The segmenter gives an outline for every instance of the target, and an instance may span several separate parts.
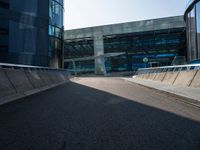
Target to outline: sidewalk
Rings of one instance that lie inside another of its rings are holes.
[[[185,99],[184,101],[190,103],[200,106],[200,89],[196,88],[186,87],[170,85],[155,81],[141,79],[135,78],[121,78],[127,81],[135,83],[146,87],[151,88],[167,93],[175,95],[181,97]]]

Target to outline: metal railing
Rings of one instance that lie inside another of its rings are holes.
[[[0,68],[4,69],[8,69],[21,70],[31,70],[29,71],[34,70],[46,71],[57,72],[67,72],[65,73],[69,72],[65,69],[50,68],[48,67],[34,66],[24,65],[12,64],[4,63],[0,63]]]
[[[135,75],[145,74],[156,73],[169,72],[184,71],[196,70],[200,70],[200,64],[194,64],[190,65],[186,65],[172,66],[160,67],[150,68],[146,68],[138,69],[138,70]]]

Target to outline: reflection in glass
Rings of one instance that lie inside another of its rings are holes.
[[[106,65],[107,71],[115,71],[130,70],[134,70],[138,68],[149,67],[150,63],[144,63],[143,60],[144,58],[148,58],[148,61],[156,63],[160,66],[166,66],[171,65],[172,62],[175,56],[184,56],[185,44],[185,32],[184,28],[175,29],[177,28],[173,29],[167,30],[162,30],[151,32],[145,32],[138,34],[130,34],[128,37],[126,34],[122,35],[115,35],[115,37],[104,37],[104,49],[105,53],[120,52],[126,52],[126,55],[117,57],[116,58],[112,58],[109,60],[107,60]]]
[[[17,0],[12,0],[10,3],[10,9],[13,10],[17,11],[22,12],[25,14],[31,15],[33,16],[37,16],[37,12],[38,10],[37,5],[38,7],[38,1],[36,0],[19,0],[21,1],[19,5],[19,1]]]
[[[186,11],[186,15],[187,33],[187,37],[188,49],[187,53],[188,61],[190,62],[200,59],[200,2],[197,3],[191,6],[191,11],[190,9],[187,13]]]
[[[49,0],[49,36],[49,56],[51,57],[50,62],[52,67],[61,67],[62,65],[62,52],[63,28],[63,0]]]
[[[54,0],[50,0],[50,4],[49,8],[50,6],[49,12],[50,22],[49,24],[56,26],[60,28],[62,28],[63,24],[63,6],[61,4]]]
[[[197,46],[198,52],[197,50],[198,56],[199,59],[200,57],[200,2],[198,2],[196,6],[196,18],[197,32]]]

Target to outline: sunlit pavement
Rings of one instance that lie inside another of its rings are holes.
[[[76,78],[69,83],[29,97],[1,106],[0,107],[0,149],[5,150],[129,150],[137,149],[140,150],[200,150],[200,108],[185,103],[175,97],[125,81],[119,78]]]

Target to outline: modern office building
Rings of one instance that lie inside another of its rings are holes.
[[[189,0],[187,4],[187,8],[185,12],[185,18],[187,30],[187,51],[188,61],[191,62],[200,62],[200,0]]]
[[[65,31],[64,36],[64,48],[65,68],[70,69],[74,69],[82,71],[90,71],[95,70],[96,74],[100,74],[106,70],[108,72],[131,71],[139,68],[159,66],[167,66],[172,64],[176,58],[183,58],[186,54],[186,35],[184,17],[182,16],[175,16],[177,17],[172,17],[148,20],[125,23],[102,26],[93,27],[80,29],[69,30]]]
[[[0,0],[0,63],[9,63],[29,65],[40,66],[53,67],[57,68],[62,67],[63,43],[63,0]]]

